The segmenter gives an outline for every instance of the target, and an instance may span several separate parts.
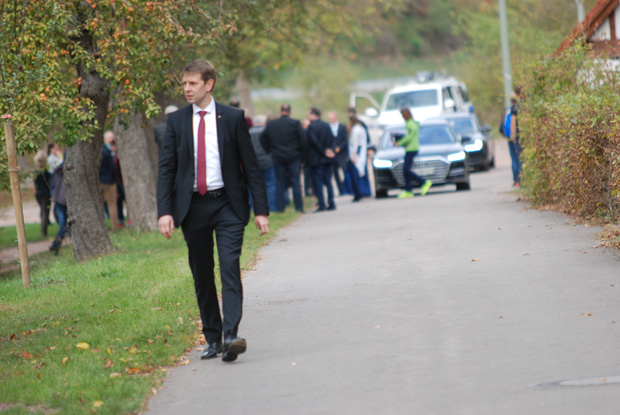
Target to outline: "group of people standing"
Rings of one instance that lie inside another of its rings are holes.
[[[59,228],[48,250],[58,254],[64,238],[69,231],[67,221],[67,202],[64,177],[64,157],[57,143],[49,143],[47,149],[47,154],[41,150],[34,158],[36,166],[34,176],[35,198],[40,208],[41,235],[47,236],[50,223],[50,210],[54,218]],[[108,130],[104,135],[99,179],[104,209],[111,222],[112,231],[124,226],[124,219],[123,208],[125,200],[124,187],[113,132]]]
[[[349,109],[349,125],[340,124],[336,112],[328,112],[329,124],[321,119],[321,110],[315,107],[309,109],[307,118],[302,122],[291,117],[291,105],[283,104],[280,109],[280,117],[269,121],[261,132],[258,141],[253,143],[260,162],[263,154],[270,155],[273,162],[275,186],[270,186],[271,176],[263,171],[270,202],[275,199],[275,209],[269,209],[278,212],[284,211],[288,194],[288,187],[292,187],[294,207],[298,211],[303,212],[303,198],[301,182],[302,165],[310,170],[311,192],[317,199],[316,213],[335,209],[333,182],[334,177],[340,194],[353,194],[354,203],[371,194],[367,176],[367,153],[368,133],[366,127],[357,118],[353,109]],[[310,184],[304,179],[306,190]],[[255,130],[262,127],[254,126]]]

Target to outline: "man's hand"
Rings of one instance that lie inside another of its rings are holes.
[[[159,218],[158,222],[159,230],[162,235],[168,239],[171,239],[174,229],[174,220],[172,216],[170,215],[164,215]]]
[[[255,223],[257,227],[261,232],[260,236],[261,236],[268,233],[269,231],[269,221],[267,215],[256,215],[255,218]]]
[[[335,156],[335,154],[333,150],[328,148],[329,149],[326,149],[325,153],[326,157],[330,158],[334,158]]]

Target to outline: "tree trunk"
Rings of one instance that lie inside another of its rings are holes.
[[[240,107],[246,111],[246,116],[253,117],[256,111],[252,100],[251,93],[251,81],[247,77],[245,71],[242,70],[239,74],[236,79],[236,88],[239,95]]]
[[[83,66],[77,65],[77,71],[82,80],[80,87],[80,96],[90,98],[95,106],[95,119],[97,126],[90,141],[79,141],[67,149],[65,160],[64,174],[67,199],[68,217],[68,223],[71,228],[75,260],[81,261],[109,253],[113,249],[104,220],[103,206],[99,182],[99,177],[103,139],[103,131],[108,110],[109,98],[109,83],[96,72],[88,70]],[[78,40],[86,50],[94,54],[94,44],[89,34],[85,31]]]
[[[148,139],[145,128],[147,122],[140,113],[134,113],[130,116],[128,126],[124,129],[119,124],[116,141],[127,201],[131,227],[140,231],[154,231],[158,230],[156,198],[156,173],[152,162],[149,156]]]

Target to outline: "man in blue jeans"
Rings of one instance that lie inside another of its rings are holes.
[[[288,187],[288,182],[292,183],[294,204],[297,211],[303,212],[303,203],[300,176],[301,172],[301,160],[305,147],[305,135],[300,122],[290,117],[292,107],[288,104],[282,104],[281,109],[281,117],[268,122],[260,137],[261,144],[267,153],[271,154],[275,170],[276,182],[276,202],[277,212],[283,212],[285,208],[284,193]]]
[[[516,98],[511,98],[510,119],[510,127],[507,135],[510,154],[512,162],[513,182],[514,187],[520,187],[520,181],[521,163],[520,158],[522,150],[519,140],[520,138],[518,120],[518,102]]]
[[[56,168],[53,179],[55,190],[53,195],[54,207],[54,214],[57,216],[59,225],[59,230],[54,240],[49,248],[57,256],[66,232],[67,224],[67,213],[66,196],[64,180],[64,163]]]

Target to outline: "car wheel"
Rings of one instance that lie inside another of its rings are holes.
[[[480,171],[488,171],[490,168],[490,163],[489,161],[485,161],[480,167]]]
[[[386,189],[382,189],[380,190],[376,190],[376,198],[386,198],[388,195],[388,191]]]
[[[493,157],[490,162],[489,165],[490,168],[495,168],[495,158]]]
[[[471,189],[469,180],[468,182],[456,183],[456,190],[459,191],[466,191]]]

